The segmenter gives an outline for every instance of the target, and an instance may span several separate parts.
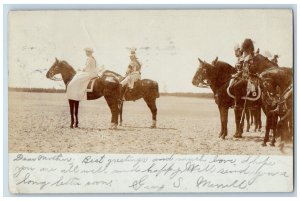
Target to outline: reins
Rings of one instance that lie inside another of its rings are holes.
[[[48,78],[54,81],[62,81],[63,79],[62,78],[58,78],[54,76],[50,78]]]

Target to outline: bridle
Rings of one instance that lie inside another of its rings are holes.
[[[54,81],[61,81],[64,79],[60,78],[55,77],[54,70],[55,69],[59,68],[58,67],[57,64],[54,68],[49,71],[50,77],[49,75],[49,79],[53,80]]]
[[[275,106],[279,107],[278,112],[281,113],[281,117],[282,116],[287,113],[288,109],[287,108],[287,99],[289,98],[289,94],[288,93],[293,89],[293,85],[291,84],[290,84],[281,95],[277,97],[273,95],[270,95],[271,93],[268,88],[264,90],[267,97],[267,99],[265,100],[267,104],[274,107]],[[268,80],[273,80],[270,78],[268,78],[264,80],[260,77],[260,79],[263,83],[264,86],[264,82],[268,82]]]
[[[206,88],[211,86],[210,82],[205,78],[204,80],[203,78],[200,74],[199,76],[200,73],[199,72],[196,76],[196,79],[199,80],[199,84],[196,86],[199,87]],[[222,86],[228,83],[232,78],[233,77],[229,77],[225,82],[220,85]],[[211,64],[214,66],[216,65]],[[199,69],[200,71],[200,68]]]
[[[203,79],[203,77],[204,76],[200,75],[199,70],[200,72],[201,68],[200,66],[196,75],[195,74],[195,79],[200,82],[198,83],[200,84],[196,85],[196,87],[205,88],[210,87],[210,85],[207,81],[207,79]]]

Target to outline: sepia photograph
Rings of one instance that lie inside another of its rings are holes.
[[[191,10],[48,10],[10,11],[8,15],[8,141],[9,163],[9,186],[11,193],[89,193],[108,192],[112,193],[127,192],[293,192],[294,110],[293,104],[294,62],[294,22],[292,9],[195,9]]]

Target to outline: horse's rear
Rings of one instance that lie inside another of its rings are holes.
[[[128,90],[125,94],[124,97],[126,101],[135,101],[139,99],[143,98],[147,105],[151,111],[152,115],[152,123],[151,127],[154,128],[156,127],[156,118],[157,114],[156,99],[159,98],[159,87],[157,82],[149,79],[144,79],[138,81],[134,83],[134,87],[132,90]],[[122,123],[122,104],[121,107],[121,113],[120,120]]]
[[[146,98],[153,99],[159,98],[160,94],[159,96],[159,87],[157,82],[149,79],[143,79],[144,80],[141,80],[142,89],[144,96],[142,97]]]

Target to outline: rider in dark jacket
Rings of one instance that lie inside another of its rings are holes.
[[[253,42],[251,39],[247,38],[248,39],[245,39],[241,46],[241,48],[238,46],[235,47],[235,56],[236,56],[238,60],[236,65],[237,73],[233,75],[234,79],[234,80],[231,86],[235,91],[235,104],[237,107],[239,101],[241,100],[242,96],[240,92],[242,86],[240,85],[245,84],[245,80],[249,80],[250,72],[251,72],[252,60],[254,56],[254,47]],[[245,86],[248,87],[248,86],[249,85]]]

